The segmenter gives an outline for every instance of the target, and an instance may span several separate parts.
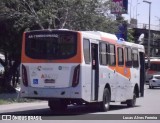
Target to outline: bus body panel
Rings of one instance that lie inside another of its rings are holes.
[[[83,99],[82,98],[82,91],[81,72],[80,70],[79,78],[79,82],[77,86],[76,87],[72,87],[72,82],[74,70],[77,65],[80,65],[78,64],[58,64],[54,65],[50,63],[46,63],[32,64],[28,63],[28,64],[25,63],[20,65],[22,66],[23,65],[25,66],[27,70],[28,86],[24,86],[23,81],[23,79],[21,83],[21,96],[23,97],[30,98],[43,99],[62,98]],[[23,73],[21,68],[21,77],[22,75],[23,77],[22,73]],[[68,74],[71,73],[73,74]]]
[[[56,98],[67,99],[82,99],[82,95],[81,91],[82,92],[80,87],[72,88],[74,87],[62,88],[38,88],[32,87],[28,86],[30,87],[26,87],[22,85],[21,86],[21,97],[29,98],[38,99],[45,99],[47,100]]]
[[[122,102],[129,100],[133,98],[133,92],[136,84],[140,87],[140,65],[136,68],[130,67],[126,67],[125,62],[123,66],[118,66],[117,57],[117,48],[120,47],[124,49],[124,47],[128,46],[132,48],[137,48],[138,52],[144,52],[144,47],[134,43],[124,42],[118,43],[115,35],[103,33],[104,32],[88,31],[86,32],[84,31],[73,32],[77,34],[77,49],[76,53],[73,57],[66,59],[36,59],[28,57],[25,53],[25,32],[23,36],[22,52],[21,76],[23,76],[23,67],[25,67],[27,72],[28,86],[24,85],[23,78],[21,84],[21,96],[23,97],[41,99],[52,99],[56,98],[65,99],[82,99],[87,102],[101,102],[103,99],[103,93],[106,86],[110,88],[111,94],[111,101],[115,101]],[[100,42],[104,41],[106,43],[115,45],[116,51],[116,66],[102,65],[100,63],[99,50]],[[86,64],[85,61],[83,47],[84,39],[88,39],[90,44],[90,48],[89,52],[90,56],[90,63]],[[95,61],[93,53],[96,53],[96,55],[98,66],[97,70],[94,67]],[[73,88],[73,81],[75,77],[76,75],[76,82],[78,78],[78,84]],[[97,75],[96,70],[98,73]]]
[[[21,64],[26,67],[27,71],[29,86],[33,87],[46,88],[64,88],[71,87],[72,85],[73,74],[74,72],[75,67],[79,65],[79,64],[67,64],[49,63],[27,63]]]

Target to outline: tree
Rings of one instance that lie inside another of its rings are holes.
[[[5,56],[5,60],[4,62],[1,58],[0,61],[0,63],[4,66],[5,70],[3,78],[1,83],[4,87],[12,89],[10,87],[10,82],[12,78],[12,77],[15,73],[20,63],[20,54],[21,46],[20,37],[21,39],[20,33],[15,31],[12,27],[13,23],[13,21],[9,19],[6,20],[2,21],[0,21],[0,29],[1,27],[0,36],[0,52],[4,54]]]
[[[45,29],[54,29],[65,28],[75,30],[96,30],[108,32],[113,33],[117,29],[116,24],[112,16],[108,13],[109,7],[109,1],[99,0],[43,0],[1,0],[0,5],[0,29],[1,27],[0,34],[0,52],[5,54],[5,62],[0,59],[0,63],[5,67],[4,81],[3,86],[9,87],[11,80],[15,74],[16,70],[20,63],[20,57],[22,33],[26,30]]]
[[[130,42],[134,42],[134,40],[135,40],[133,36],[134,34],[134,30],[132,29],[128,29],[127,34],[128,40],[126,41]]]
[[[97,30],[101,29],[101,31],[110,31],[111,28],[107,28],[107,26],[116,24],[115,23],[115,22],[110,14],[108,14],[110,1],[96,0],[53,0],[55,1],[49,0],[2,0],[3,5],[3,9],[1,10],[3,14],[2,15],[9,18],[14,18],[15,20],[14,27],[19,30],[19,29],[23,28],[36,29],[58,28],[65,28],[77,30]],[[115,31],[114,29],[112,32]]]

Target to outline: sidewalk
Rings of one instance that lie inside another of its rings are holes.
[[[31,102],[25,103],[27,102],[23,103],[25,102],[20,103],[16,103],[8,104],[0,105],[0,113],[4,113],[8,111],[18,110],[21,111],[22,110],[23,111],[25,109],[29,109],[33,107],[35,108],[36,106],[38,108],[42,106],[46,106],[49,104],[45,101],[39,101],[41,102],[36,101],[38,102]]]

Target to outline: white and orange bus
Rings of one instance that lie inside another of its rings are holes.
[[[24,32],[23,37],[22,49],[21,66],[21,74],[22,78],[21,87],[21,96],[27,98],[39,99],[43,99],[48,100],[48,104],[50,109],[54,110],[61,109],[66,109],[68,105],[73,104],[79,105],[84,104],[94,104],[98,105],[101,110],[105,111],[109,110],[110,102],[118,102],[125,103],[129,106],[135,106],[136,98],[143,96],[144,90],[145,72],[144,51],[144,47],[141,45],[127,42],[117,39],[115,35],[103,32],[95,31],[82,31],[60,30],[38,30],[36,31]]]

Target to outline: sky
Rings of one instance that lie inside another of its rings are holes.
[[[136,19],[136,9],[137,11],[137,17],[138,23],[148,24],[149,22],[149,4],[144,2],[142,1],[144,0],[128,0],[128,14],[123,14],[123,15],[125,18],[127,20],[130,20],[130,17]],[[160,0],[145,0],[151,2],[151,23],[150,23],[151,25],[160,26]],[[131,9],[131,13],[130,11]],[[128,21],[129,22],[131,21]]]

